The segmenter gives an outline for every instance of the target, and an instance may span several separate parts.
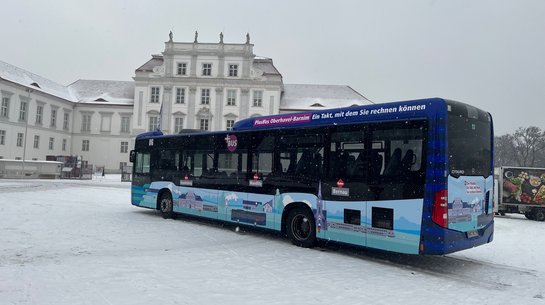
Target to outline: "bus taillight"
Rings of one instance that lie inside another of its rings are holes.
[[[448,205],[447,200],[448,196],[447,190],[441,190],[437,192],[436,191],[435,195],[432,212],[432,220],[437,224],[443,227],[448,227]]]

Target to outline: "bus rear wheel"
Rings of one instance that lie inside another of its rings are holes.
[[[293,244],[305,248],[309,248],[313,247],[316,243],[316,237],[315,222],[313,214],[311,213],[309,209],[299,208],[295,208],[289,212],[287,220],[286,229],[287,234]]]
[[[164,219],[173,218],[174,215],[173,210],[173,204],[172,197],[167,191],[160,196],[159,205],[159,209],[161,213],[161,214]]]

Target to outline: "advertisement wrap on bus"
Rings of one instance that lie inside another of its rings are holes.
[[[132,205],[159,210],[164,217],[183,214],[278,231],[285,233],[296,246],[313,247],[319,239],[407,254],[445,254],[488,243],[493,239],[493,213],[491,192],[493,188],[493,128],[490,114],[466,104],[437,98],[269,116],[244,119],[235,124],[233,130],[164,135],[159,130],[138,135],[131,157],[133,163]]]

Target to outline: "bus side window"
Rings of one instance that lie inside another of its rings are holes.
[[[372,125],[372,158],[378,158],[378,154],[382,156],[380,163],[383,169],[378,173],[378,166],[379,162],[374,162],[377,166],[376,168],[370,167],[369,184],[374,186],[375,200],[389,200],[419,198],[423,197],[425,178],[425,164],[422,160],[426,143],[426,121],[411,121],[391,123],[377,123]]]
[[[252,176],[256,173],[259,179],[263,179],[270,174],[273,170],[273,163],[274,141],[274,134],[269,134],[259,133],[252,136]]]
[[[147,153],[137,152],[136,157],[135,170],[135,174],[149,174],[150,170],[150,153]]]

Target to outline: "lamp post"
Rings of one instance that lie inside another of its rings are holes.
[[[26,154],[27,138],[28,122],[28,118],[30,106],[30,102],[31,98],[30,95],[33,90],[29,88],[26,89],[26,90],[28,94],[28,100],[27,105],[25,111],[25,118],[24,116],[25,124],[25,130],[23,140],[23,150],[22,171],[23,179],[26,175],[25,174],[25,164]]]

